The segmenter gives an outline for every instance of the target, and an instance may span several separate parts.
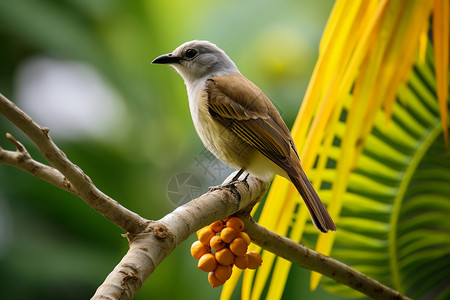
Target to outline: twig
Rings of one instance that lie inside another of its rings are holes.
[[[49,129],[38,125],[27,115],[13,103],[0,93],[0,113],[4,115],[7,119],[26,134],[33,142],[51,165],[66,177],[78,194],[86,203],[125,231],[133,233],[141,232],[147,225],[147,221],[137,214],[128,210],[111,198],[103,193],[96,187],[88,176],[77,166],[70,161],[66,156],[53,142],[49,136]]]
[[[403,299],[405,300],[409,298],[371,278],[339,261],[312,250],[283,236],[277,234],[259,225],[247,214],[243,215],[239,215],[244,222],[246,230],[253,242],[261,247],[302,267],[320,273],[352,288],[374,299],[387,300],[387,299],[398,300]]]
[[[49,166],[36,161],[32,159],[30,155],[22,144],[15,139],[11,134],[7,133],[6,136],[16,147],[16,151],[9,151],[5,150],[0,147],[0,163],[4,163],[25,171],[34,176],[50,183],[57,187],[72,193],[78,196],[78,193],[68,180],[56,169]]]

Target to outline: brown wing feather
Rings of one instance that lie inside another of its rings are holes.
[[[236,111],[238,117],[260,118],[264,119],[271,118],[278,126],[287,141],[291,139],[290,132],[275,107],[267,96],[254,84],[244,76],[240,74],[231,74],[217,77],[212,77],[207,84],[211,92],[219,96],[218,98],[212,97],[213,101],[220,105],[223,103],[236,103],[242,108]]]

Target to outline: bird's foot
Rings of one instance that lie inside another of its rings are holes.
[[[249,175],[249,173],[247,173],[243,179],[239,179],[244,171],[245,170],[241,169],[237,173],[230,181],[225,180],[224,184],[209,187],[209,192],[210,192],[224,188],[226,188],[230,189],[232,193],[236,195],[238,200],[233,204],[239,205],[238,204],[240,203],[241,199],[241,195],[237,188],[236,188],[235,184],[240,183],[244,183],[249,189],[249,186],[247,182],[247,179]]]
[[[242,181],[233,181],[225,184],[213,186],[209,187],[208,191],[210,192],[222,189],[229,189],[232,193],[236,195],[237,199],[238,200],[234,203],[233,204],[237,205],[240,203],[241,199],[241,195],[237,188],[236,188],[235,184]]]

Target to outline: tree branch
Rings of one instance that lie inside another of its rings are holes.
[[[158,221],[149,221],[147,229],[143,233],[127,235],[130,245],[130,249],[122,260],[108,276],[104,282],[97,290],[92,299],[131,299],[142,284],[158,265],[166,257],[182,242],[199,229],[217,220],[222,219],[239,211],[251,207],[263,197],[269,184],[257,178],[249,176],[247,183],[243,182],[235,183],[231,189],[226,188],[207,193],[179,207]]]
[[[111,198],[103,193],[96,187],[88,176],[76,165],[71,162],[62,151],[54,144],[49,135],[49,129],[40,126],[36,123],[13,103],[0,93],[0,112],[11,122],[28,136],[44,156],[50,164],[66,177],[78,194],[86,203],[125,231],[133,233],[141,232],[147,225],[146,220],[141,217],[137,214],[128,210]]]
[[[17,151],[8,151],[0,148],[0,163],[5,163],[21,169],[58,187],[77,195],[93,208],[127,232],[130,248],[121,261],[107,277],[104,282],[97,290],[93,299],[131,299],[162,260],[166,257],[182,242],[199,229],[215,221],[240,211],[246,226],[246,231],[255,243],[279,256],[283,257],[302,267],[319,272],[367,295],[376,299],[408,299],[397,292],[353,269],[333,259],[320,254],[301,245],[287,238],[274,233],[255,223],[248,214],[254,204],[264,196],[268,183],[250,175],[246,182],[239,182],[222,189],[210,192],[178,208],[158,221],[149,221],[128,210],[98,190],[88,176],[77,166],[71,162],[49,137],[47,128],[42,128],[10,101],[0,94],[0,112],[27,135],[34,143],[53,167],[45,165],[33,160],[22,144],[15,140],[11,135],[7,134],[8,139],[15,145]]]
[[[312,250],[301,244],[295,242],[290,239],[275,233],[255,223],[248,213],[244,215],[240,214],[239,216],[244,222],[246,232],[251,238],[253,242],[261,247],[302,267],[310,270],[318,272],[337,281],[374,299],[386,300],[389,299],[396,300],[409,298],[371,278],[339,261]]]

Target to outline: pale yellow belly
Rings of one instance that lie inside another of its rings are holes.
[[[209,115],[205,116],[200,114],[199,119],[199,125],[197,131],[205,147],[211,152],[220,160],[231,167],[237,169],[246,168],[254,156],[257,150],[245,142],[230,130],[226,128],[221,124],[216,121]]]

